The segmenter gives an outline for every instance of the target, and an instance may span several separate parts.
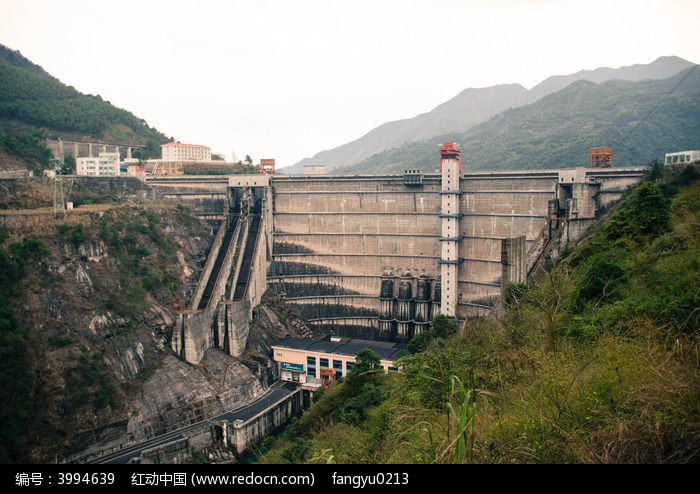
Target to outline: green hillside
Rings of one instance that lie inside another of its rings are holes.
[[[167,137],[131,113],[115,107],[97,95],[85,95],[62,83],[28,60],[19,53],[0,45],[0,150],[19,158],[31,166],[40,167],[49,163],[50,155],[42,143],[44,138],[62,138],[68,140],[84,141],[88,140],[127,145],[148,145],[149,149],[160,152],[159,144],[168,141]]]
[[[440,142],[457,141],[462,149],[462,163],[465,170],[510,169],[531,169],[588,166],[588,154],[590,147],[613,147],[613,166],[643,166],[654,160],[662,161],[666,152],[700,148],[700,70],[697,65],[669,79],[635,82],[616,80],[598,84],[586,81],[579,81],[530,105],[506,111],[464,133],[447,134],[424,141],[411,143],[376,155],[355,166],[337,170],[344,173],[368,172],[372,173],[401,172],[405,169],[421,169],[434,172],[438,162],[437,149]]]
[[[409,342],[411,354],[399,360],[400,373],[372,372],[374,356],[365,354],[347,378],[323,391],[301,418],[289,426],[281,440],[272,440],[262,449],[258,461],[270,463],[697,463],[700,449],[700,363],[698,359],[700,327],[700,185],[698,172],[690,169],[667,177],[654,165],[647,179],[625,197],[575,250],[565,255],[555,267],[527,285],[509,285],[501,316],[494,320],[472,319],[459,327],[443,316],[438,316],[432,329]]]

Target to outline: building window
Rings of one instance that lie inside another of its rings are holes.
[[[333,368],[336,372],[336,380],[340,379],[342,376],[342,370],[343,366],[342,365],[342,361],[333,359]]]
[[[346,375],[349,374],[354,364],[354,362],[348,361],[346,363]]]
[[[314,378],[317,377],[316,368],[316,357],[307,357],[307,372],[309,376]]]
[[[322,368],[329,368],[329,359],[327,358],[320,358],[320,362],[319,367]]]

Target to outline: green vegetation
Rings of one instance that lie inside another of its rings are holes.
[[[0,150],[4,150],[8,153],[24,160],[29,165],[29,169],[34,170],[39,170],[45,168],[49,165],[52,155],[50,150],[45,146],[41,140],[41,133],[35,130],[29,129],[16,130],[12,129],[0,133]]]
[[[107,245],[110,255],[116,259],[123,268],[119,272],[120,291],[116,292],[106,285],[102,293],[104,308],[125,316],[137,309],[145,309],[148,302],[146,294],[150,294],[157,301],[171,305],[175,305],[176,294],[178,286],[178,268],[176,255],[177,247],[174,241],[164,234],[160,226],[160,218],[154,213],[141,208],[137,213],[133,210],[115,210],[106,212],[100,219],[97,225],[99,238]],[[82,235],[78,224],[70,235],[71,241]],[[133,283],[136,278],[141,283]]]
[[[430,330],[421,333],[417,335],[409,341],[408,348],[409,352],[414,354],[426,350],[430,343],[436,340],[446,340],[459,329],[444,315],[439,315],[433,322]]]
[[[20,54],[0,45],[0,148],[34,166],[40,168],[49,164],[50,152],[43,144],[43,139],[49,137],[79,138],[86,135],[97,141],[147,146],[136,157],[144,159],[160,155],[160,144],[168,141],[165,136],[129,112],[115,107],[97,95],[84,95],[73,88],[65,85],[26,59]]]
[[[412,353],[398,360],[402,371],[388,375],[363,374],[363,380],[352,386],[353,375],[322,392],[315,402],[260,458],[260,462],[411,463],[697,463],[700,446],[700,365],[698,361],[700,322],[700,180],[692,169],[667,177],[659,167],[651,167],[648,179],[630,192],[577,248],[568,253],[549,271],[527,284],[507,286],[503,316],[495,320],[473,319],[458,327],[443,318],[435,321],[433,330],[410,341]]]
[[[44,245],[35,240],[26,240],[20,243],[13,243],[0,250],[0,401],[2,405],[0,409],[0,464],[21,462],[26,456],[28,446],[27,444],[26,425],[33,413],[34,401],[34,376],[32,347],[35,342],[33,335],[25,325],[20,322],[13,309],[19,295],[15,288],[27,274],[28,267],[47,251]],[[0,246],[4,243],[7,237],[7,232],[0,229]]]
[[[75,156],[69,155],[64,158],[64,162],[61,166],[60,170],[60,174],[64,175],[68,175],[76,173],[76,161]]]
[[[116,398],[119,394],[111,374],[103,362],[101,352],[91,352],[86,348],[82,348],[76,365],[67,368],[64,373],[64,378],[66,385],[66,413],[73,415],[83,410],[86,404],[91,404],[93,408],[93,414],[104,408],[114,408],[117,404]]]
[[[181,269],[177,257],[178,244],[171,235],[165,233],[161,225],[163,210],[152,210],[140,207],[121,207],[102,213],[99,218],[94,218],[89,225],[77,224],[73,225],[59,224],[56,230],[57,238],[70,242],[76,249],[85,241],[103,241],[111,257],[119,267],[118,274],[119,290],[115,290],[112,284],[96,285],[95,301],[99,301],[102,308],[127,318],[136,311],[145,309],[149,303],[149,298],[168,306],[180,306],[183,302],[179,297],[180,275]],[[179,204],[168,212],[181,228],[184,235],[194,236],[207,235],[205,227],[191,215],[189,207]]]
[[[505,111],[463,133],[448,133],[422,141],[415,141],[377,154],[356,165],[345,168],[341,172],[401,173],[405,169],[436,170],[439,157],[436,150],[441,142],[451,141],[460,143],[463,170],[492,169],[536,169],[569,166],[589,167],[589,151],[590,147],[609,146],[613,147],[613,166],[637,166],[655,159],[662,159],[666,152],[700,148],[700,69],[696,66],[668,79],[636,82],[616,80],[600,84],[584,81],[577,82],[530,105]]]

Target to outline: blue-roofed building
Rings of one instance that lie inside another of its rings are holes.
[[[406,350],[406,345],[401,343],[375,341],[332,337],[331,339],[318,340],[294,338],[286,338],[272,346],[273,358],[278,364],[279,379],[315,387],[322,386],[322,376],[332,374],[335,380],[347,375],[354,365],[356,355],[362,350],[368,348],[376,352],[380,357],[380,364],[386,372],[393,372],[398,370],[394,365],[394,361],[402,355],[402,350]]]

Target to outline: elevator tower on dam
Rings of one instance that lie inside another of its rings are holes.
[[[213,298],[199,300],[183,318],[199,322],[190,328],[183,322],[174,349],[190,348],[191,362],[208,346],[220,346],[235,355],[244,350],[250,319],[264,289],[279,293],[297,314],[327,334],[382,340],[406,340],[426,329],[439,313],[461,320],[490,313],[508,282],[524,282],[547,254],[556,255],[568,242],[580,238],[590,224],[630,186],[641,180],[645,168],[580,168],[462,173],[460,148],[450,141],[438,147],[434,171],[408,170],[398,175],[230,175],[217,193],[226,206],[228,235],[220,231],[210,257],[218,256],[217,247],[227,246],[228,254],[218,254],[222,271],[211,262],[217,280],[208,279]],[[178,197],[186,201],[186,192],[178,191]],[[205,320],[216,321],[212,330]],[[208,292],[205,285],[196,294]]]

